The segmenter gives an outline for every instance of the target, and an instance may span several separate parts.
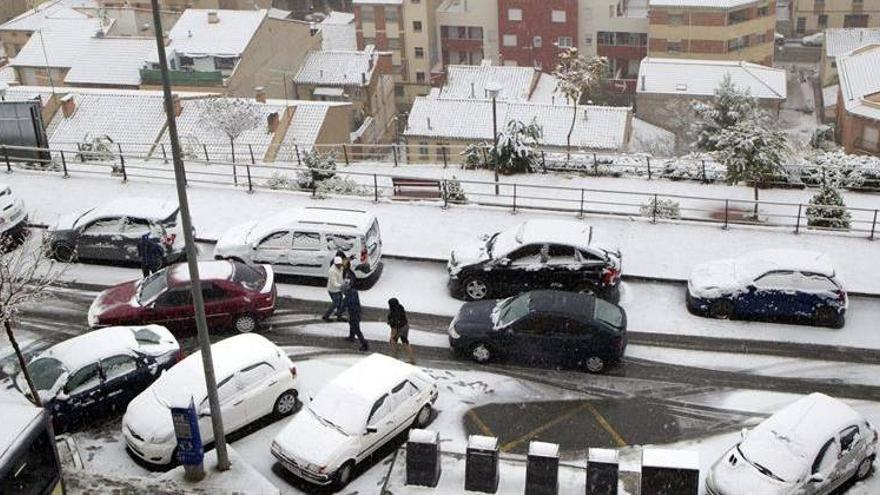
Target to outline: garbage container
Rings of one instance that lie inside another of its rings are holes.
[[[531,441],[529,447],[527,459],[525,495],[558,495],[559,444]]]
[[[497,438],[477,435],[470,435],[466,451],[465,484],[465,490],[489,493],[496,493],[499,480],[499,455]]]
[[[699,489],[699,454],[693,451],[658,449],[644,449],[642,456],[641,495],[698,495]]]
[[[614,449],[589,448],[586,476],[586,495],[617,495],[618,491],[619,468],[618,451]]]
[[[426,430],[414,429],[409,432],[408,441],[406,447],[406,484],[433,487],[437,486],[441,472],[441,463],[439,437],[438,432]]]

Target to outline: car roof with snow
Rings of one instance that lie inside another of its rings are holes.
[[[12,450],[18,446],[20,437],[29,431],[28,427],[43,415],[44,409],[36,406],[32,404],[21,395],[4,395],[0,399],[0,408],[3,412],[3,420],[0,424],[0,460],[5,460],[4,457]]]
[[[198,263],[199,277],[201,281],[220,280],[230,280],[234,273],[234,262],[227,260],[214,260],[210,261],[202,261]],[[168,277],[169,285],[183,285],[188,284],[191,280],[187,263],[179,263],[168,268]]]
[[[829,277],[835,276],[835,270],[829,257],[823,253],[813,251],[792,249],[767,249],[753,252],[736,259],[736,267],[738,278],[754,278],[770,271],[796,271],[819,274]]]
[[[517,227],[515,238],[521,244],[544,243],[562,244],[585,248],[589,247],[591,227],[580,222],[568,220],[546,219],[532,219],[524,222]]]
[[[344,390],[367,401],[371,404],[399,383],[419,372],[418,368],[381,354],[375,353],[362,359],[345,371],[336,376],[331,383],[338,390]]]
[[[77,224],[81,224],[96,219],[106,217],[117,217],[122,216],[142,219],[157,222],[165,220],[172,216],[179,208],[177,202],[165,199],[145,197],[134,197],[128,196],[123,198],[119,198],[103,204],[86,213]]]
[[[262,234],[267,234],[278,228],[288,228],[305,227],[323,231],[328,230],[351,230],[357,232],[363,232],[369,229],[375,220],[376,216],[363,210],[325,207],[304,207],[288,209],[261,220],[257,223],[256,228]]]
[[[134,327],[119,326],[103,328],[91,331],[56,344],[38,355],[39,358],[50,357],[60,361],[68,371],[73,372],[85,365],[93,363],[103,358],[124,354],[130,355],[131,351],[140,348],[134,333]]]

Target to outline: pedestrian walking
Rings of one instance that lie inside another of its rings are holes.
[[[391,328],[390,343],[392,357],[397,359],[400,347],[402,345],[407,355],[407,362],[411,364],[415,364],[415,359],[413,350],[408,340],[409,325],[405,308],[400,303],[395,297],[388,300],[389,308],[387,322]]]
[[[159,241],[151,237],[149,232],[142,235],[137,244],[137,249],[143,275],[145,277],[161,269],[164,264],[164,259],[165,249],[160,245]]]
[[[338,256],[334,258],[328,272],[327,289],[331,300],[331,304],[322,317],[323,321],[330,321],[331,317],[335,314],[337,320],[343,320],[343,270],[343,260]]]
[[[360,344],[360,351],[368,351],[369,347],[360,329],[361,314],[362,310],[357,289],[347,279],[343,284],[345,292],[345,306],[348,313],[349,333],[347,340],[352,341],[357,338]]]

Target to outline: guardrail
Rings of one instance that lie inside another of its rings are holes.
[[[440,184],[442,193],[436,203],[445,208],[462,204],[468,204],[509,209],[513,212],[524,210],[571,213],[581,217],[588,215],[605,215],[645,218],[651,222],[684,221],[718,225],[725,229],[735,226],[788,229],[795,233],[806,231],[865,237],[872,240],[877,236],[879,209],[824,206],[818,207],[800,203],[643,192],[557,186],[519,182],[435,179]],[[245,162],[212,161],[191,159],[185,161],[187,184],[231,185],[252,192],[259,189],[283,190],[315,196],[358,197],[376,202],[383,198],[394,198],[392,178],[407,177],[405,168],[400,168],[400,173],[383,173],[361,172],[348,168],[336,169],[334,182],[317,188],[303,187],[297,180],[309,174],[309,168],[292,163],[265,164],[257,162],[255,158]],[[140,156],[121,153],[110,153],[98,160],[77,159],[62,149],[47,149],[53,157],[50,163],[15,156],[15,151],[35,151],[29,147],[0,146],[0,163],[9,174],[19,167],[68,177],[72,174],[113,176],[124,182],[133,179],[173,181],[174,175],[170,160],[145,160]],[[849,228],[839,228],[810,221],[807,211],[849,214]],[[464,198],[454,194],[455,184],[464,194]]]

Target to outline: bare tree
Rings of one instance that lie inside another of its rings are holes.
[[[595,92],[600,88],[607,74],[608,66],[608,60],[604,57],[595,57],[588,59],[580,56],[577,48],[571,47],[561,52],[559,56],[559,62],[553,75],[557,78],[557,90],[563,94],[574,106],[570,128],[567,135],[567,155],[570,155],[571,140],[577,116],[577,106],[581,103],[585,104],[589,103]]]
[[[13,240],[5,238],[0,243],[0,316],[8,338],[18,359],[19,365],[30,391],[31,400],[38,406],[43,405],[26,365],[27,365],[13,331],[13,325],[24,306],[41,303],[54,296],[51,288],[56,285],[68,266],[48,258],[49,248],[48,241],[44,238],[37,242],[26,242],[20,246]]]
[[[264,118],[259,106],[250,100],[239,98],[213,97],[202,101],[200,123],[206,127],[222,133],[228,137],[232,153],[232,161],[235,165],[235,142],[243,133],[256,128],[263,122]],[[237,176],[235,167],[233,164],[233,172],[237,184]]]

